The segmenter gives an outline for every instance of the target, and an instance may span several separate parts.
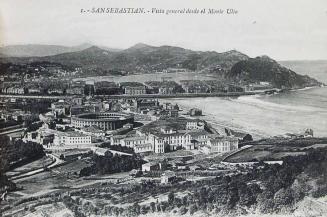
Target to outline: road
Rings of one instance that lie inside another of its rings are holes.
[[[58,99],[68,99],[73,97],[71,96],[52,96],[36,95],[20,95],[4,94],[0,94],[0,98],[15,98],[32,99],[55,99],[53,100]]]
[[[21,174],[18,176],[12,178],[12,180],[16,180],[14,181],[24,178],[29,177],[36,174],[40,173],[46,170],[47,169],[53,168],[53,167],[58,165],[59,164],[63,163],[64,161],[55,156],[51,154],[46,154],[46,156],[54,159],[55,161],[51,164],[46,167],[47,168],[42,168],[34,170]]]
[[[19,129],[15,129],[6,131],[0,133],[0,135],[6,135],[11,133],[15,133],[26,130],[26,128],[17,128]]]
[[[102,97],[108,97],[113,99],[130,98],[174,98],[205,97],[233,97],[245,95],[252,95],[260,93],[264,93],[264,91],[260,91],[262,92],[230,92],[226,93],[222,92],[216,93],[187,93],[165,94],[153,94],[131,95],[125,95],[127,94],[119,95],[97,95],[95,96]],[[16,95],[4,94],[0,94],[0,98],[15,98],[36,99],[51,99],[55,100],[60,99],[69,99],[73,97],[73,96],[53,96],[31,95]]]

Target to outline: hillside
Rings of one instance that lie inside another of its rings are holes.
[[[228,77],[233,80],[245,80],[250,82],[267,81],[272,83],[275,87],[282,88],[299,88],[318,85],[322,84],[306,75],[300,75],[289,69],[284,67],[274,60],[266,56],[251,58],[244,54],[235,50],[220,53],[212,51],[195,51],[179,47],[167,46],[152,46],[140,43],[124,50],[111,50],[109,48],[85,45],[81,45],[79,48],[87,46],[86,49],[39,57],[0,57],[0,61],[5,63],[7,62],[19,64],[38,62],[49,62],[71,67],[81,67],[87,75],[93,74],[91,76],[112,74],[141,73],[147,73],[158,72],[171,69],[182,69],[207,73]],[[56,52],[63,51],[61,47],[57,47]],[[307,74],[300,67],[300,72]],[[32,48],[30,53],[34,52]]]
[[[271,82],[275,87],[282,88],[301,88],[309,86],[314,86],[321,85],[321,83],[314,79],[306,75],[300,75],[291,70],[287,68],[282,66],[274,60],[266,56],[251,58],[247,60],[241,61],[235,64],[228,75],[231,78],[238,80],[243,80],[253,82],[264,81]]]
[[[218,67],[227,72],[237,62],[248,59],[248,56],[237,51],[231,51],[222,53],[212,52],[206,52],[194,51],[182,48],[169,46],[164,46],[156,47],[144,44],[138,44],[127,49],[120,51],[110,51],[97,47],[93,46],[83,50],[79,51],[41,57],[19,58],[5,58],[1,61],[8,62],[13,62],[20,63],[38,61],[46,61],[69,65],[79,66],[85,68],[100,68],[104,70],[117,70],[135,72],[141,72],[145,73],[159,71],[170,68],[180,68],[192,70],[203,70]]]

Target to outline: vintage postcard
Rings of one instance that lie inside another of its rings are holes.
[[[170,216],[203,217],[327,217],[327,0],[289,0],[120,0],[0,0],[0,216],[7,217],[33,216],[82,217],[90,216],[145,217],[166,217]]]

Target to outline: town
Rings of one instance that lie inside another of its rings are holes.
[[[54,215],[62,212],[77,216],[100,215],[118,216],[143,214],[157,212],[172,212],[179,215],[205,211],[204,204],[211,206],[211,212],[222,212],[237,213],[242,212],[244,206],[257,206],[261,213],[270,212],[275,209],[265,195],[278,194],[281,182],[265,176],[281,178],[286,187],[290,188],[293,178],[306,170],[301,162],[297,173],[292,173],[292,178],[286,175],[289,170],[290,163],[299,159],[309,165],[313,163],[310,158],[301,158],[306,153],[323,155],[326,141],[324,138],[315,138],[313,129],[306,129],[303,133],[297,134],[292,133],[259,140],[254,140],[251,134],[245,131],[241,132],[209,121],[201,109],[194,107],[183,107],[171,101],[172,98],[215,97],[234,97],[257,94],[271,94],[280,91],[267,81],[253,82],[241,78],[237,81],[219,76],[188,79],[174,79],[173,73],[184,73],[183,69],[170,69],[152,78],[142,81],[130,79],[135,75],[123,74],[115,75],[122,80],[117,81],[109,77],[85,77],[84,69],[63,66],[50,63],[35,63],[24,65],[9,65],[0,77],[1,82],[0,105],[0,129],[1,157],[3,165],[0,172],[4,171],[1,181],[5,187],[1,187],[1,211],[7,216],[21,216],[29,213]],[[224,186],[235,189],[234,184],[239,188],[238,196],[233,196],[233,190],[223,191],[214,190]],[[321,189],[314,188],[313,194],[318,195]],[[227,205],[214,205],[214,201],[219,201]],[[291,201],[301,200],[305,196],[301,195]],[[287,159],[290,156],[301,156],[297,158]],[[292,206],[284,201],[286,208]],[[255,199],[254,195],[260,195],[259,199]]]
[[[327,46],[326,15],[327,1],[320,0],[313,3],[308,1],[197,1],[193,0],[171,1],[98,1],[36,0],[31,1],[11,0],[0,0],[0,217],[176,217],[327,217]]]
[[[202,79],[182,80],[176,81],[170,76],[169,72],[176,72],[176,70],[172,69],[162,75],[159,80],[139,82],[130,81],[120,82],[116,82],[105,80],[83,79],[83,76],[79,79],[74,79],[87,73],[80,68],[69,68],[57,64],[47,63],[43,63],[38,65],[36,64],[2,66],[5,72],[0,77],[0,95],[52,96],[72,96],[76,95],[83,96],[103,95],[136,96],[173,97],[177,95],[181,97],[188,95],[194,97],[198,95],[203,96],[208,96],[218,94],[227,95],[243,95],[257,93],[274,92],[278,91],[268,82],[250,82],[245,80],[241,80],[237,83],[226,78],[216,77],[210,79],[200,80]]]

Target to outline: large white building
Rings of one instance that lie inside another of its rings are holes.
[[[186,129],[189,130],[203,130],[205,127],[205,122],[201,120],[197,119],[189,119],[188,121],[187,119],[186,125]]]
[[[145,86],[126,86],[125,89],[125,91],[124,91],[126,95],[142,95],[146,94],[146,90]]]
[[[201,147],[201,150],[205,153],[223,153],[232,151],[238,149],[238,140],[236,137],[230,136],[217,136],[217,137],[210,139],[209,139],[207,144]]]
[[[149,152],[160,153],[164,153],[168,150],[173,151],[180,149],[184,149],[189,150],[197,148],[201,150],[205,153],[228,152],[234,150],[238,148],[238,139],[234,137],[230,137],[210,134],[202,128],[201,123],[199,126],[199,121],[191,121],[190,128],[192,129],[181,130],[177,130],[172,127],[168,126],[163,126],[149,132],[144,132],[136,131],[136,135],[117,135],[111,137],[111,145],[120,145],[128,147],[133,148],[136,153]]]
[[[171,127],[163,126],[160,130],[160,132],[155,133],[151,133],[148,135],[149,139],[149,143],[150,142],[153,144],[155,153],[164,153],[165,151],[165,147],[169,147],[170,151],[176,150],[179,148],[190,149],[194,149],[194,146],[191,141],[192,137],[191,136],[188,132],[184,131],[179,132],[172,128]]]
[[[128,147],[133,148],[135,153],[153,152],[153,144],[151,144],[146,136],[139,135],[127,136],[121,135],[111,136],[111,144],[114,145],[119,145]]]
[[[74,147],[78,148],[86,145],[90,145],[91,143],[91,137],[90,135],[86,135],[78,132],[72,131],[74,132],[63,132],[57,131],[57,132],[54,136],[53,144],[56,146],[61,146]]]
[[[137,153],[152,152],[153,152],[153,145],[150,143],[146,143],[144,144],[139,144],[134,146],[134,152]]]

